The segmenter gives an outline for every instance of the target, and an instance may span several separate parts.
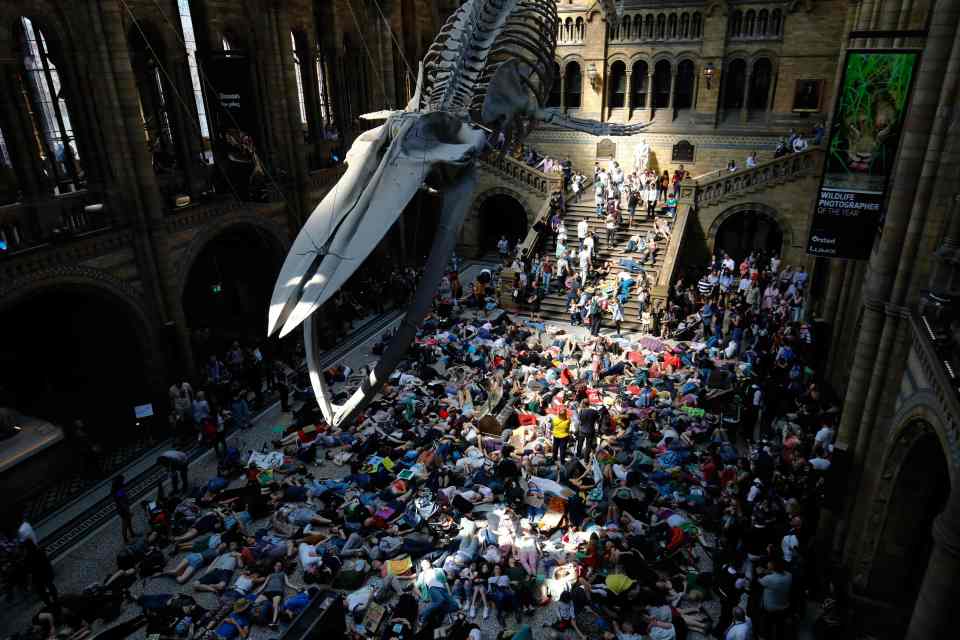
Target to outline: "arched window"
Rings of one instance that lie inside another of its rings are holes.
[[[325,138],[330,138],[333,131],[328,132],[326,128],[330,127],[334,124],[332,93],[332,77],[329,66],[329,60],[323,49],[318,44],[317,48],[318,54],[315,61],[315,67],[319,99],[318,104],[321,120],[325,129],[323,133]]]
[[[728,64],[726,69],[723,90],[724,95],[723,104],[726,109],[740,109],[743,105],[744,91],[746,79],[746,62],[742,59],[735,59]]]
[[[654,17],[652,14],[648,14],[645,19],[645,39],[652,39],[654,36]]]
[[[638,40],[642,39],[643,35],[643,19],[641,15],[636,15],[633,19],[633,26],[632,37],[634,40]]]
[[[561,93],[562,81],[560,65],[555,61],[553,64],[553,80],[546,107],[558,108],[561,107]]]
[[[614,42],[619,39],[619,30],[620,30],[618,22],[614,22],[608,25],[608,33],[609,41]]]
[[[696,39],[700,38],[701,34],[701,30],[702,18],[700,12],[695,12],[693,15],[691,25],[691,38]]]
[[[632,21],[630,16],[624,16],[621,23],[620,34],[621,39],[625,41],[632,38],[631,30],[632,32]]]
[[[19,26],[20,50],[22,56],[24,73],[21,85],[24,101],[32,120],[39,158],[49,167],[55,193],[66,193],[83,187],[83,174],[64,87],[57,67],[50,55],[49,43],[42,30],[26,17],[21,17]]]
[[[768,96],[772,81],[773,70],[771,61],[767,58],[758,58],[753,65],[753,69],[750,79],[750,84],[748,98],[748,108],[752,110],[763,111],[768,109]]]
[[[768,19],[769,15],[767,9],[763,9],[758,12],[756,31],[756,35],[761,37],[769,35],[767,32],[768,26]]]
[[[572,18],[568,17],[564,22],[564,42],[571,42],[574,40],[573,27],[573,22]]]
[[[685,39],[690,39],[690,17],[688,13],[682,13],[680,20],[680,38]]]
[[[732,13],[730,24],[730,35],[733,37],[740,37],[742,33],[743,19],[743,12],[738,10]]]
[[[580,108],[581,104],[582,84],[582,75],[580,65],[576,62],[571,62],[567,64],[565,71],[565,84],[566,92],[565,101],[567,109],[575,109]]]
[[[668,26],[667,30],[669,39],[677,39],[677,17],[675,14],[671,14],[668,19]]]
[[[8,149],[2,128],[0,128],[0,205],[9,204],[18,201],[20,196],[18,182],[16,174],[13,168],[13,162]],[[7,251],[12,244],[4,235],[3,227],[0,225],[0,253]]]
[[[565,29],[563,21],[558,22],[557,31],[557,43],[564,43],[564,31]]]
[[[575,40],[578,42],[582,42],[584,38],[585,34],[585,25],[584,21],[582,17],[577,17],[575,23]]]
[[[755,11],[751,9],[746,12],[745,17],[743,31],[743,36],[752,37],[755,35],[756,17]]]
[[[658,14],[657,18],[657,22],[656,39],[664,39],[666,35],[666,18],[665,14]]]
[[[683,60],[678,64],[674,102],[674,108],[678,110],[689,109],[693,107],[694,93],[695,70],[694,63],[690,60]]]
[[[655,64],[654,68],[653,87],[653,101],[652,105],[654,109],[666,108],[670,104],[671,76],[672,71],[670,61],[662,60]]]
[[[610,108],[623,108],[625,104],[626,80],[626,71],[625,64],[621,61],[615,61],[610,68],[610,75],[608,81],[609,95],[608,99]]]
[[[782,26],[782,14],[780,9],[774,9],[771,14],[768,34],[772,36],[780,35]]]
[[[211,146],[206,105],[199,73],[199,67],[196,55],[197,50],[195,33],[190,4],[190,0],[178,0],[178,7],[184,43],[188,61],[189,72],[194,96],[202,142],[203,158],[207,164],[212,164],[214,159]]]
[[[299,113],[301,126],[305,137],[308,130],[308,124],[307,111],[305,99],[304,85],[301,61],[301,53],[298,47],[297,37],[291,31],[290,36],[293,66],[297,88]]]
[[[160,36],[148,25],[142,23],[132,26],[128,38],[131,65],[138,94],[141,115],[146,143],[150,151],[154,170],[159,173],[174,171],[180,166],[178,153],[171,114],[173,93],[170,89],[170,80],[162,66],[165,53]]]
[[[646,97],[648,90],[648,64],[644,61],[637,61],[632,65],[631,88],[631,104],[633,108],[644,108],[646,105]]]

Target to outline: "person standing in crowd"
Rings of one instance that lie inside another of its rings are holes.
[[[114,477],[112,482],[111,491],[111,496],[114,502],[118,515],[121,520],[122,534],[125,543],[130,543],[136,534],[133,528],[132,519],[132,514],[129,497],[123,474]]]
[[[589,224],[585,218],[580,220],[577,226],[577,233],[579,244],[578,249],[582,250],[584,247],[584,242],[588,235],[589,231]]]
[[[24,543],[25,555],[25,569],[31,578],[34,590],[44,603],[49,606],[54,606],[58,602],[59,596],[54,580],[54,572],[53,567],[45,551],[31,539],[27,539]]]
[[[598,411],[591,407],[588,399],[582,399],[579,414],[579,428],[577,432],[576,455],[584,462],[588,461],[595,447],[596,443],[595,439],[600,416]]]
[[[565,406],[558,407],[556,414],[551,417],[551,432],[553,444],[554,460],[555,464],[563,464],[565,459],[568,442],[570,438],[570,431],[571,419]]]
[[[509,252],[509,243],[505,235],[502,235],[499,241],[497,242],[497,246],[501,261],[505,261],[507,259]]]
[[[654,179],[650,179],[647,183],[645,191],[645,197],[647,209],[647,220],[653,220],[656,216],[656,208],[659,192],[657,185],[657,181]]]
[[[764,637],[770,640],[785,640],[787,618],[790,607],[790,600],[792,577],[784,568],[782,560],[774,558],[767,565],[767,569],[757,581],[763,590],[761,598],[762,626]]]
[[[165,480],[167,474],[171,479],[172,492],[175,494],[180,492],[181,484],[184,490],[189,489],[188,471],[189,463],[189,457],[185,452],[175,449],[163,451],[157,459],[157,465],[166,470],[166,474],[160,481],[161,485]]]
[[[609,250],[613,250],[616,243],[617,225],[614,214],[611,212],[607,214],[605,221],[606,237],[606,241]]]

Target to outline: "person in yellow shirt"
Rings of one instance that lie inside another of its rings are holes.
[[[568,444],[570,437],[570,428],[571,420],[566,407],[561,407],[556,415],[551,418],[553,442],[553,450],[554,460],[560,463],[564,461]]]

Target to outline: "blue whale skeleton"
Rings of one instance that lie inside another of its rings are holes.
[[[478,180],[477,163],[489,132],[503,132],[508,146],[521,139],[533,122],[596,135],[631,135],[648,125],[621,125],[567,117],[543,107],[554,80],[554,55],[559,21],[554,0],[467,0],[446,22],[420,64],[416,91],[405,110],[370,114],[368,118],[386,119],[384,124],[360,134],[346,155],[346,172],[311,214],[295,241],[278,276],[269,310],[268,334],[284,336],[303,323],[310,379],[325,419],[335,427],[349,422],[368,404],[405,355],[432,303],[433,295],[439,285]],[[336,293],[384,237],[419,188],[427,182],[444,195],[440,220],[422,278],[397,332],[373,368],[343,405],[334,405],[320,368],[317,310]]]

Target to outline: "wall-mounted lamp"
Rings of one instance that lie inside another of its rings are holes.
[[[595,63],[592,62],[587,64],[587,77],[590,84],[594,89],[595,91],[599,92],[601,88],[601,80],[598,69]]]
[[[715,66],[711,63],[708,62],[703,69],[703,74],[707,85],[707,89],[711,89],[711,83],[715,73]]]

